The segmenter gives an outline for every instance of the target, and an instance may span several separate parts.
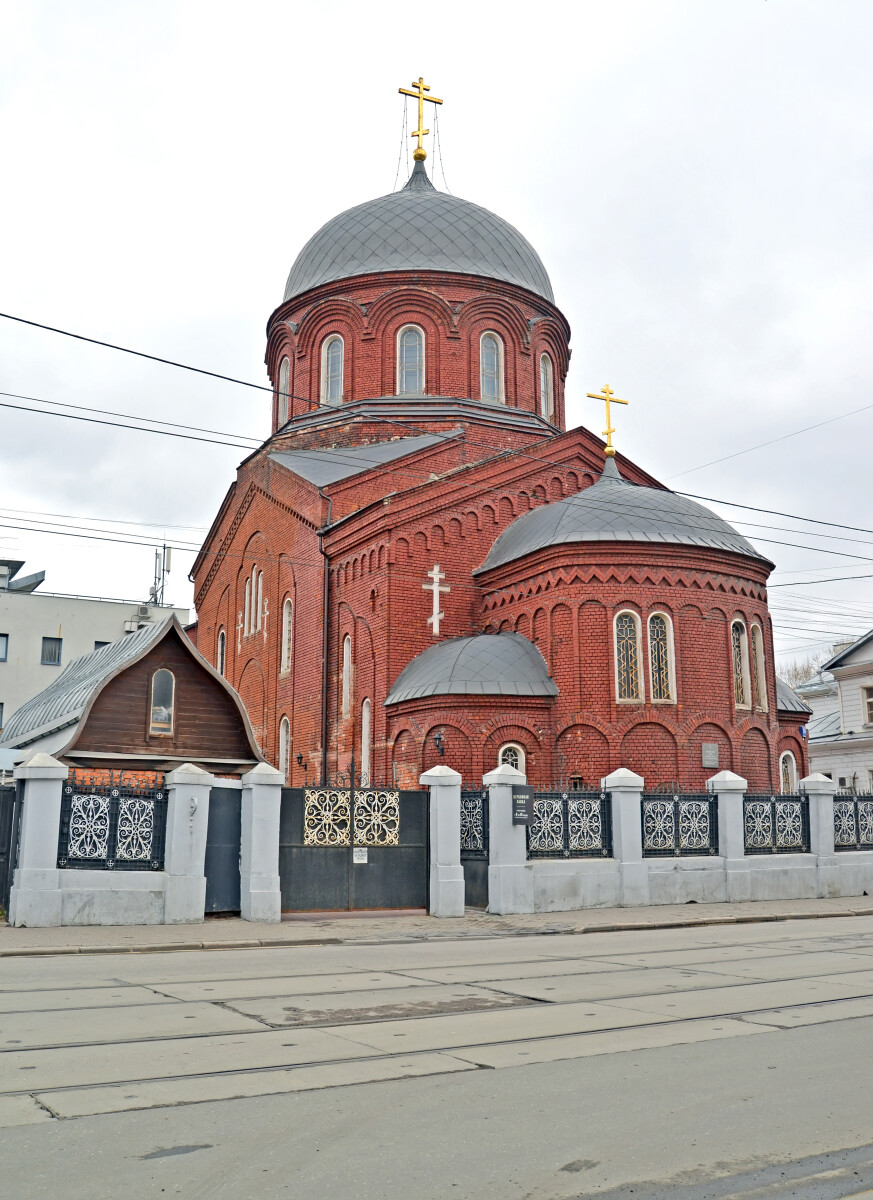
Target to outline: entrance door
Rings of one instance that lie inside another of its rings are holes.
[[[399,791],[391,789],[287,788],[282,791],[279,862],[283,911],[308,911],[427,908],[429,860],[428,843],[428,793],[424,791]]]
[[[488,789],[467,789],[461,791],[461,846],[460,857],[464,873],[465,889],[465,905],[469,907],[488,908],[489,830]]]
[[[205,861],[206,888],[205,913],[238,913],[240,909],[241,792],[237,789],[214,787],[210,792]]]

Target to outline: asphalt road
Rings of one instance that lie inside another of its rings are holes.
[[[161,1197],[353,1197],[668,1198],[672,1200],[873,1197],[873,917],[680,929],[209,951],[0,959],[0,1195],[31,1200]]]

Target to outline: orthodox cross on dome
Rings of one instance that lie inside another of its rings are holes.
[[[605,402],[607,428],[603,431],[603,435],[606,439],[606,445],[603,452],[607,458],[615,456],[615,450],[612,444],[611,434],[616,430],[611,425],[611,412],[610,407],[611,403],[617,403],[623,405],[628,405],[628,401],[617,398],[609,386],[605,384],[600,393],[587,393],[588,398],[601,400]]]
[[[445,613],[440,610],[440,594],[450,592],[450,586],[441,583],[446,577],[445,573],[441,571],[439,564],[434,564],[433,569],[426,574],[431,582],[422,584],[423,590],[432,590],[433,598],[433,604],[432,615],[427,618],[427,623],[432,626],[433,636],[438,638],[440,630],[440,622],[445,620]]]
[[[418,102],[418,127],[410,136],[418,138],[418,144],[413,154],[414,161],[423,161],[427,155],[422,144],[422,138],[430,133],[429,129],[423,128],[424,111],[423,106],[425,100],[440,106],[444,101],[423,93],[430,91],[430,85],[424,85],[423,77],[419,77],[418,81],[413,81],[412,86],[415,91],[402,88],[398,89],[399,93],[416,98]]]

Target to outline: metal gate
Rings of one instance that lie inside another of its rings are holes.
[[[489,830],[488,789],[467,789],[461,791],[461,846],[460,857],[464,873],[465,891],[465,905],[469,907],[488,908]]]
[[[210,791],[205,860],[206,890],[205,913],[240,913],[241,792],[237,789],[214,787]]]
[[[283,911],[310,911],[427,908],[429,865],[428,830],[428,792],[369,787],[354,788],[283,788],[281,805],[279,859],[282,906]]]
[[[0,786],[0,910],[8,916],[9,901],[17,857],[19,834],[21,803],[17,788],[15,784],[7,786]]]

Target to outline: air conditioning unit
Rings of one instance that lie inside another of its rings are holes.
[[[150,614],[150,609],[148,605],[139,605],[138,610],[138,617],[141,619],[148,618]]]

